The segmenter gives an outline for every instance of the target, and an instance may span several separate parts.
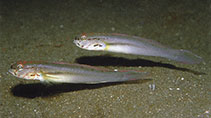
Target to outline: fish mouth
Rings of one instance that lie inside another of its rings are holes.
[[[76,40],[74,40],[73,43],[77,46],[79,46],[80,45],[78,41]]]

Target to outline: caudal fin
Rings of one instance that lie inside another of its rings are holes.
[[[140,79],[144,80],[142,79],[148,79],[149,73],[145,72],[130,71],[121,72],[123,71],[119,72],[116,72],[117,76],[112,79],[106,82],[120,82],[129,81],[142,80]]]
[[[168,56],[167,58],[171,59],[172,60],[173,60],[187,64],[198,64],[204,60],[199,56],[196,55],[189,51],[185,50],[181,50],[183,49],[179,50],[173,50],[173,51],[172,55]]]

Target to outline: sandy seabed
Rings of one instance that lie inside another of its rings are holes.
[[[54,0],[48,0],[44,1],[34,0],[30,1],[24,0],[0,0],[0,58],[1,62],[0,71],[0,114],[1,118],[60,118],[164,118],[207,118],[211,117],[211,58],[211,0],[184,0],[180,1],[162,0],[158,1],[154,0],[133,1],[127,0],[119,1],[121,0],[62,0],[58,1]],[[72,84],[63,84],[47,86],[37,81],[29,81],[16,78],[9,74],[8,71],[12,63],[20,60],[29,61],[39,60],[44,61],[58,61],[85,64],[115,69],[128,69],[139,70],[149,72],[152,80],[133,83],[119,83],[92,85]],[[180,49],[186,49],[200,56],[204,59],[203,63],[195,65],[188,65],[179,63],[156,57],[150,57],[88,51],[77,48],[72,42],[75,36],[83,32],[89,32],[120,33],[138,36],[155,40],[170,47]]]

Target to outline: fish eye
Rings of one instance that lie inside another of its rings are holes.
[[[18,64],[17,67],[18,69],[22,69],[24,66],[22,64]]]

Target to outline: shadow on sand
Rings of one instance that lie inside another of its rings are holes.
[[[185,68],[179,67],[173,66],[175,65],[160,62],[156,62],[148,60],[140,59],[128,59],[120,57],[113,57],[105,55],[101,55],[103,56],[86,56],[80,57],[76,59],[76,63],[89,65],[94,66],[121,66],[132,67],[136,67],[140,66],[143,67],[160,67],[172,69],[187,72],[192,73],[196,75],[203,75],[207,73],[200,72]]]
[[[29,98],[44,97],[48,97],[55,96],[61,93],[67,92],[71,92],[75,91],[96,89],[105,87],[117,85],[122,84],[137,84],[144,83],[152,80],[148,79],[146,80],[142,80],[126,82],[112,83],[94,84],[51,84],[49,85],[41,83],[25,84],[19,84],[15,86],[11,89],[11,92],[14,96],[19,97]]]

